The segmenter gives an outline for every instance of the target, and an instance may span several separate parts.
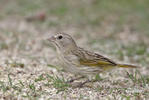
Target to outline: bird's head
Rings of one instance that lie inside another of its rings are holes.
[[[48,38],[49,41],[53,43],[56,47],[58,49],[61,51],[66,51],[73,50],[77,48],[77,46],[75,42],[71,36],[65,33],[56,33],[58,34],[54,34]]]

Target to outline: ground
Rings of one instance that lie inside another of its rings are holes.
[[[72,100],[109,100],[147,100],[149,97],[149,73],[148,75],[149,67],[149,24],[148,20],[149,16],[149,0],[110,0],[112,1],[104,0],[34,0],[0,0],[0,50],[0,99],[48,99],[57,100],[61,99]],[[55,48],[46,40],[49,35],[58,32],[65,32],[71,35],[76,41],[78,45],[86,49],[103,55],[110,58],[115,61],[121,63],[133,64],[141,67],[137,69],[115,69],[106,73],[102,73],[97,77],[98,81],[94,83],[91,83],[81,88],[74,88],[65,82],[75,76],[62,70],[57,59]]]

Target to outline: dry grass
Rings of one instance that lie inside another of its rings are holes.
[[[1,0],[0,9],[1,7],[0,22],[0,97],[4,99],[52,99],[56,100],[61,99],[71,100],[69,99],[88,100],[106,99],[113,100],[117,100],[121,99],[128,100],[140,100],[149,98],[149,78],[148,74],[149,68],[149,42],[148,25],[149,27],[148,19],[149,17],[147,0],[138,1],[132,1],[126,0],[122,2],[109,2],[105,0],[97,1],[99,0],[89,0],[85,1],[75,0],[77,1],[69,0],[71,1],[63,0],[59,1],[45,0],[46,1],[37,0],[35,3],[34,0],[15,0],[13,1],[9,0],[6,2],[5,0]],[[102,74],[98,78],[100,81],[90,84],[81,88],[74,88],[65,83],[72,75],[61,70],[56,57],[55,49],[46,41],[46,37],[58,31],[63,31],[68,33],[73,36],[79,45],[89,50],[91,50],[107,56],[119,62],[136,64],[142,67],[138,70],[130,69],[118,69]],[[26,21],[25,17],[41,11],[44,11],[46,15],[45,21],[36,20],[31,22]]]

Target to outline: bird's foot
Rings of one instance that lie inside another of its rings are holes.
[[[71,83],[75,81],[76,80],[78,80],[84,78],[84,76],[79,77],[75,78],[74,78],[67,81],[67,83]]]
[[[95,82],[98,80],[85,80],[87,81],[81,82],[77,83],[79,82],[71,83],[71,85],[74,89],[75,88],[82,88],[85,84]],[[89,87],[91,87],[90,85]]]

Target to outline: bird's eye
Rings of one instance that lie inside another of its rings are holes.
[[[60,35],[59,37],[58,35],[58,38],[59,40],[63,38],[64,37]]]

